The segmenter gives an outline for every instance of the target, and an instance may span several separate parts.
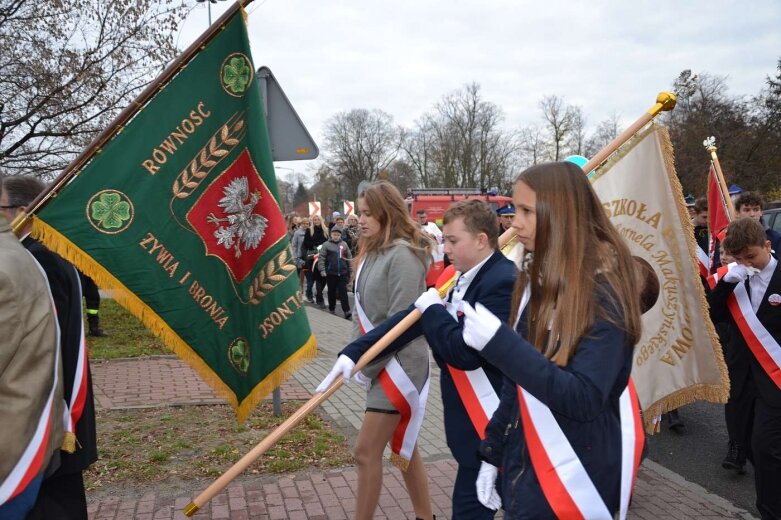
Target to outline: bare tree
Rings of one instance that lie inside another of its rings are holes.
[[[594,132],[586,140],[583,155],[589,159],[594,156],[614,139],[623,131],[620,125],[620,116],[616,113],[612,113],[608,118],[600,122]]]
[[[434,109],[417,121],[415,129],[405,135],[403,146],[407,161],[417,174],[421,184],[426,187],[467,187],[484,189],[505,185],[508,172],[512,169],[517,153],[516,137],[500,129],[504,117],[499,107],[482,99],[479,84],[471,83],[459,90],[445,96],[435,104]]]
[[[392,116],[380,110],[353,109],[353,110],[336,114],[326,124],[325,137],[326,163],[330,170],[345,183],[345,193],[351,194],[355,193],[360,182],[364,180],[372,181],[376,179],[380,171],[388,167],[398,154],[400,143],[400,129],[394,126]]]
[[[186,10],[182,0],[82,0],[58,1],[6,0],[0,7],[0,173],[11,174],[30,173],[46,177],[64,168],[162,69],[176,54],[174,36]]]
[[[521,162],[527,167],[535,165],[545,160],[548,154],[548,144],[543,131],[540,127],[536,125],[521,128],[519,137],[521,157]]]
[[[551,152],[550,159],[554,161],[558,161],[562,159],[564,146],[573,126],[573,111],[572,107],[564,104],[564,100],[555,95],[546,96],[538,103],[543,113],[543,117],[547,124],[551,146]]]
[[[571,130],[567,138],[566,143],[569,154],[584,155],[585,151],[587,118],[583,113],[582,108],[578,106],[571,106],[569,109],[571,113]]]

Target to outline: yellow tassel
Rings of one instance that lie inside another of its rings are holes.
[[[393,452],[391,452],[390,459],[391,464],[392,464],[398,468],[403,472],[407,471],[409,467],[410,461],[404,458],[400,455]]]
[[[62,443],[61,450],[69,454],[75,453],[76,449],[76,442],[77,440],[75,434],[72,432],[64,432],[64,438]]]

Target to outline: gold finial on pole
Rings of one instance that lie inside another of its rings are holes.
[[[675,94],[667,91],[663,91],[658,94],[656,99],[656,103],[649,112],[653,116],[657,115],[661,111],[670,111],[676,106],[677,98]]]
[[[663,111],[670,111],[675,107],[677,98],[675,94],[671,92],[663,91],[657,95],[655,104],[649,109],[637,120],[624,131],[589,160],[586,165],[582,168],[585,174],[589,174],[601,164],[613,153],[646,125],[657,115]],[[511,228],[501,235],[499,239],[499,246],[501,250],[515,235],[515,230]]]
[[[703,141],[704,146],[711,156],[711,159],[718,182],[723,202],[728,211],[730,220],[735,219],[735,209],[726,184],[716,151],[717,151],[716,140],[714,136],[710,136]]]

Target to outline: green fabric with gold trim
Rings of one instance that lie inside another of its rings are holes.
[[[33,233],[48,246],[69,259],[134,313],[236,408],[242,421],[254,406],[301,364],[314,355],[316,347],[302,303],[297,276],[280,207],[267,130],[244,20],[235,15],[220,33],[139,112],[35,218]]]

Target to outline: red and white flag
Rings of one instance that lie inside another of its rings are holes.
[[[724,233],[730,221],[730,213],[728,209],[726,199],[729,195],[722,192],[721,188],[714,165],[711,162],[708,178],[708,225],[710,236],[709,266],[711,274],[717,269],[713,262],[716,245],[724,238]]]

